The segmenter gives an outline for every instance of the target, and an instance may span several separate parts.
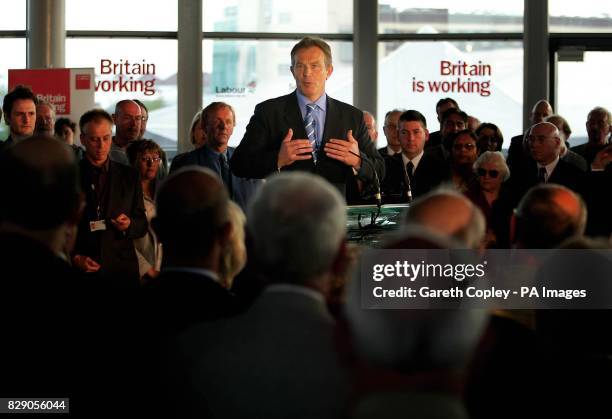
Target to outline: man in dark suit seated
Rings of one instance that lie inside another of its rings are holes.
[[[589,112],[587,119],[586,126],[588,137],[587,143],[572,147],[571,150],[584,157],[589,167],[592,164],[598,151],[602,150],[606,145],[610,144],[610,140],[612,131],[612,116],[609,110],[602,107],[596,107]]]
[[[386,174],[382,187],[383,202],[390,203],[410,202],[414,198],[426,193],[447,179],[449,170],[448,164],[437,155],[423,150],[429,137],[425,117],[419,112],[415,110],[409,110],[400,115],[398,126],[398,134],[403,154],[385,158]]]
[[[200,124],[208,141],[204,145],[188,153],[178,161],[172,164],[171,171],[173,172],[182,167],[190,165],[196,165],[209,168],[217,174],[227,188],[231,199],[235,201],[244,211],[258,187],[262,184],[262,180],[241,178],[233,174],[230,168],[230,161],[235,150],[234,147],[227,146],[235,126],[235,111],[229,104],[222,102],[212,102],[201,111]]]
[[[518,192],[522,195],[530,188],[539,183],[556,183],[567,187],[577,192],[582,192],[584,184],[584,172],[564,160],[560,159],[561,144],[561,140],[558,128],[554,125],[548,122],[541,122],[532,127],[529,134],[528,141],[529,153],[534,162],[526,167],[524,171],[516,174],[512,181]]]
[[[362,111],[350,105],[330,98],[325,92],[326,81],[333,73],[331,50],[327,43],[317,38],[305,37],[294,46],[291,52],[291,71],[296,82],[296,90],[290,94],[266,101],[257,105],[249,123],[244,137],[231,158],[231,168],[236,176],[244,178],[263,178],[277,171],[298,170],[319,174],[337,187],[344,196],[347,182],[355,173],[366,186],[384,178],[384,164],[369,136],[365,125]]]
[[[401,146],[399,142],[397,126],[400,115],[406,110],[404,109],[394,109],[386,113],[384,122],[383,131],[387,141],[387,147],[379,148],[378,151],[383,157],[390,157],[401,152]]]
[[[192,328],[180,337],[181,351],[187,356],[187,382],[192,394],[184,406],[192,406],[191,416],[235,418],[253,417],[264,418],[340,418],[347,394],[347,380],[334,349],[334,320],[326,305],[326,296],[330,291],[333,277],[343,272],[346,265],[345,226],[346,219],[343,199],[336,189],[320,178],[307,173],[292,172],[274,176],[261,188],[250,208],[248,229],[254,242],[255,256],[271,283],[246,313],[238,317]]]
[[[528,165],[531,161],[527,148],[526,139],[528,133],[528,129],[525,133],[512,137],[508,151],[507,159],[507,163],[513,175],[524,170],[526,165]],[[539,100],[533,107],[529,117],[530,127],[544,121],[544,119],[553,114],[553,108],[547,100]]]

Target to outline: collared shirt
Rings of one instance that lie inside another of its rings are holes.
[[[323,295],[319,292],[312,288],[307,287],[295,284],[285,283],[278,283],[269,285],[265,288],[264,292],[287,292],[299,294],[304,295],[315,300],[320,303],[325,304],[325,299]]]
[[[327,96],[325,92],[320,98],[313,102],[308,99],[297,90],[296,90],[299,108],[302,116],[302,121],[306,117],[307,109],[306,105],[312,103],[316,104],[315,110],[313,112],[313,117],[315,121],[316,126],[316,130],[317,140],[321,143],[323,143],[323,136],[326,114]]]
[[[538,172],[541,167],[544,167],[546,170],[546,175],[545,179],[547,183],[551,175],[559,161],[559,156],[557,156],[552,162],[547,165],[544,166],[537,162]]]
[[[424,151],[420,151],[422,152],[416,156],[412,159],[409,159],[406,155],[402,153],[402,158],[404,166],[405,168],[407,164],[410,160],[413,163],[414,167],[413,175],[416,171],[419,163],[424,154]]]
[[[389,156],[394,156],[396,154],[401,153],[401,148],[399,152],[397,152],[394,150],[388,145],[386,148],[387,148],[387,152]]]
[[[216,282],[220,283],[218,274],[208,269],[193,267],[187,267],[170,266],[164,267],[161,271],[162,273],[171,272],[177,272],[190,273],[211,278]]]

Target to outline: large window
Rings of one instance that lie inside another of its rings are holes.
[[[507,32],[522,32],[523,24],[523,0],[510,0],[502,2],[493,2],[485,0],[458,1],[448,0],[431,0],[426,2],[414,0],[379,0],[379,33],[484,33]]]
[[[607,1],[593,0],[582,0],[578,1],[560,0],[549,0],[549,31],[554,32],[577,33],[577,32],[596,33],[610,33],[612,30],[612,3]]]
[[[290,50],[297,41],[239,41],[220,40],[216,41],[203,41],[204,96],[203,101],[204,106],[214,101],[223,101],[233,105],[237,118],[237,124],[229,145],[237,145],[243,137],[246,127],[256,104],[264,100],[286,94],[295,89],[295,83],[290,71]],[[331,42],[334,70],[327,83],[326,90],[331,97],[351,103],[353,94],[352,71],[352,44],[348,42]]]
[[[602,106],[611,110],[612,104],[611,94],[612,90],[612,79],[609,75],[612,64],[612,52],[585,52],[583,62],[558,62],[558,78],[557,99],[558,107],[557,112],[566,118],[572,130],[570,141],[572,146],[586,142],[587,137],[585,125],[588,113],[593,107]]]
[[[353,26],[353,0],[263,0],[259,1],[247,0],[226,0],[221,2],[214,0],[203,0],[203,31],[208,32],[253,32],[306,33],[351,33]]]
[[[66,67],[93,67],[96,73],[95,88],[95,98],[97,105],[113,113],[115,102],[124,99],[140,99],[149,109],[149,119],[145,136],[156,141],[164,148],[170,150],[176,149],[177,133],[177,41],[173,40],[93,39],[67,39],[66,44]]]
[[[26,30],[26,0],[12,0],[10,1],[4,1],[0,6],[0,31],[9,30]]]
[[[26,43],[25,39],[4,38],[0,38],[0,51],[2,51],[2,58],[0,61],[0,96],[2,99],[8,90],[8,69],[21,69],[26,67]],[[0,141],[6,139],[8,135],[8,130],[4,118],[0,124]]]
[[[178,23],[178,0],[106,0],[102,2],[89,0],[66,0],[66,30],[94,30],[117,31],[177,31]]]
[[[445,97],[451,97],[457,100],[462,110],[484,122],[491,122],[497,124],[507,139],[521,132],[522,114],[522,70],[523,50],[521,42],[487,42],[455,41],[451,42],[385,42],[379,44],[380,52],[378,90],[378,123],[381,133],[385,113],[395,108],[415,109],[423,113],[427,120],[429,131],[437,131],[439,127],[435,110],[436,101]],[[381,147],[386,144],[386,140],[382,134],[378,139]],[[508,140],[503,147],[508,148]]]

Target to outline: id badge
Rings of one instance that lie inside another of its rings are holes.
[[[105,220],[97,220],[95,221],[91,221],[89,224],[91,233],[92,232],[99,231],[103,231],[107,229],[106,226]]]

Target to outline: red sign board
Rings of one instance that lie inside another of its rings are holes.
[[[43,99],[55,104],[57,115],[66,115],[71,113],[70,108],[70,69],[35,69],[13,70],[9,72],[9,90],[20,84],[29,86],[39,99]]]

